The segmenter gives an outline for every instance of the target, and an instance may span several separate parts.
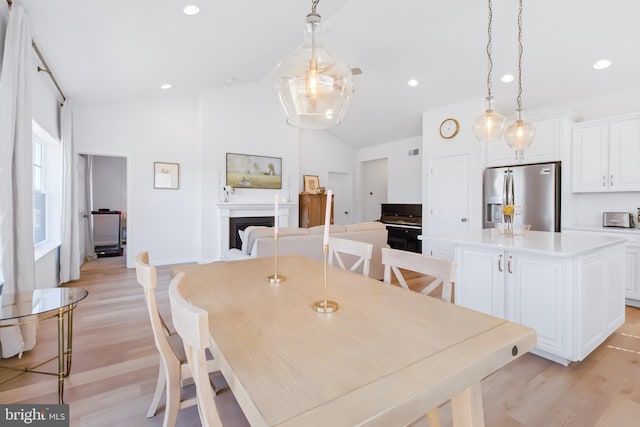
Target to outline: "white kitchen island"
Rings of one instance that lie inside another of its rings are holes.
[[[474,232],[425,235],[423,241],[436,240],[455,247],[455,260],[457,264],[455,287],[455,303],[473,309],[531,327],[536,330],[538,337],[537,346],[533,353],[565,365],[583,359],[624,322],[625,290],[625,239],[549,232],[530,232],[524,237],[517,238],[500,236],[493,228]]]

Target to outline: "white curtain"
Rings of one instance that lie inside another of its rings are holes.
[[[84,210],[87,214],[85,238],[85,259],[89,260],[93,260],[97,259],[97,255],[95,252],[95,246],[93,236],[93,220],[91,212],[93,208],[92,202],[93,198],[93,156],[87,154],[85,157],[85,204]]]
[[[7,305],[8,294],[33,290],[35,286],[35,269],[33,235],[32,131],[31,96],[30,80],[31,74],[31,37],[28,17],[22,6],[16,2],[10,10],[4,47],[2,66],[0,73],[0,239],[2,259],[2,272],[4,277],[3,294],[3,305]],[[35,344],[35,327],[31,325],[20,328],[0,328],[0,342],[2,349],[2,357],[10,357],[32,348]]]
[[[71,103],[67,101],[61,111],[61,129],[63,157],[62,216],[62,240],[60,250],[60,282],[64,283],[80,279],[80,235],[79,231],[77,175],[73,145],[73,120]]]

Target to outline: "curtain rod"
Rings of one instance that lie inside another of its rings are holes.
[[[66,101],[66,97],[45,60],[44,59],[36,43],[32,39],[32,47],[38,57],[44,68],[38,66],[37,69],[38,72],[46,72],[49,76],[56,88],[58,92],[62,99],[61,107]],[[9,10],[12,6],[12,0],[6,0],[9,8]]]

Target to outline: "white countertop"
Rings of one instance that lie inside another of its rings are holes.
[[[526,252],[565,257],[571,257],[618,244],[623,244],[626,240],[623,236],[615,237],[593,234],[595,235],[531,231],[523,237],[507,237],[500,235],[493,229],[484,229],[479,231],[442,233],[442,234],[425,235],[423,240],[437,240],[450,242],[456,244],[461,244],[514,251]]]
[[[640,236],[640,228],[630,228],[610,227],[606,227],[594,225],[576,225],[570,226],[562,227],[563,231],[589,231],[609,233],[616,234],[625,234],[633,236]]]

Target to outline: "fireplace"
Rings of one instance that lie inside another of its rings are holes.
[[[273,221],[274,209],[274,203],[259,203],[216,202],[217,212],[217,236],[218,248],[216,258],[218,260],[224,260],[227,252],[231,247],[231,242],[230,223],[232,219],[247,217],[252,219],[264,217],[268,217]],[[290,211],[296,204],[292,202],[279,202],[278,222],[280,227],[284,227],[289,226],[289,217]],[[234,230],[233,234],[234,240],[238,232]],[[273,222],[267,225],[274,226]],[[250,226],[256,224],[246,224]]]
[[[249,226],[261,226],[274,227],[274,216],[264,216],[262,217],[233,217],[229,218],[229,249],[234,248],[241,249],[242,243],[238,231],[246,229]]]

